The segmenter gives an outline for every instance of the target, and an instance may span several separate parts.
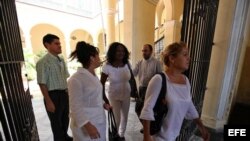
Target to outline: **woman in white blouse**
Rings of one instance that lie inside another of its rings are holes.
[[[104,87],[105,87],[105,83],[108,77],[109,83],[108,94],[108,99],[112,107],[117,125],[119,130],[118,132],[120,137],[120,140],[125,140],[124,136],[127,124],[129,108],[130,104],[130,94],[131,90],[129,82],[131,75],[128,66],[129,53],[127,49],[123,44],[117,42],[113,42],[109,47],[109,49],[107,53],[107,62],[103,67],[101,77],[101,81]],[[105,93],[104,96],[105,98]]]
[[[188,78],[181,73],[188,69],[190,59],[188,55],[188,49],[185,43],[181,42],[179,43],[174,43],[170,45],[164,50],[163,55],[163,59],[167,69],[164,72],[166,77],[167,91],[166,95],[166,99],[168,106],[168,111],[167,115],[164,120],[163,124],[160,131],[156,134],[151,137],[149,130],[150,125],[150,121],[155,120],[153,113],[153,108],[159,95],[160,90],[162,86],[162,79],[160,75],[156,75],[150,80],[148,88],[146,93],[145,102],[143,109],[139,118],[143,119],[144,135],[144,141],[175,141],[180,131],[184,118],[188,119],[192,119],[196,122],[204,140],[208,140],[209,136],[207,131],[200,120],[199,115],[192,101],[190,90],[190,84]]]
[[[69,100],[71,120],[71,126],[73,137],[75,141],[88,141],[92,140],[101,141],[106,141],[106,119],[104,109],[108,109],[110,108],[108,104],[104,104],[102,94],[103,87],[95,73],[95,69],[100,66],[100,61],[98,49],[95,47],[82,41],[83,42],[78,42],[76,46],[76,51],[72,52],[70,57],[73,59],[77,58],[77,60],[81,63],[83,67],[78,68],[77,72],[72,75],[68,81]]]

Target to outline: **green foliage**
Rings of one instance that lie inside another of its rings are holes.
[[[48,52],[44,50],[42,50],[37,54],[36,54],[34,59],[36,63],[40,58],[41,58]]]
[[[27,48],[23,48],[24,57],[25,61],[25,68],[27,73],[27,77],[28,81],[31,81],[35,79],[36,77],[36,69],[35,65],[38,60],[46,54],[46,51],[41,51],[37,54],[35,55],[32,51],[31,49]]]
[[[71,60],[73,61],[69,60],[67,63],[68,70],[70,74],[72,74],[76,72],[78,67],[81,67],[81,64],[75,60]]]
[[[27,74],[28,81],[34,80],[36,76],[35,66],[34,59],[34,54],[33,54],[31,49],[25,48],[23,48],[24,57],[25,61],[25,66]]]

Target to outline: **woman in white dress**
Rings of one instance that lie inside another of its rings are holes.
[[[75,51],[70,54],[72,59],[78,58],[76,59],[81,63],[83,67],[78,68],[77,72],[72,75],[69,79],[68,82],[69,100],[71,120],[71,126],[73,137],[75,141],[88,141],[92,140],[99,141],[106,141],[106,119],[104,109],[108,109],[110,108],[108,104],[104,104],[102,94],[103,87],[95,73],[95,69],[100,66],[100,61],[98,49],[95,47],[82,41],[77,43]]]
[[[110,85],[109,83],[108,94],[108,99],[112,107],[117,125],[119,130],[118,132],[120,137],[120,140],[125,140],[124,136],[127,124],[128,119],[128,115],[130,103],[130,94],[131,90],[129,82],[131,75],[128,67],[128,63],[129,53],[127,49],[123,44],[117,42],[113,42],[109,47],[109,49],[107,53],[107,63],[103,66],[101,78],[101,81],[104,87],[107,79],[108,78]],[[105,98],[105,93],[104,96]]]
[[[162,79],[160,75],[156,75],[150,80],[148,88],[146,93],[145,102],[143,109],[139,118],[143,119],[144,135],[144,141],[175,141],[180,131],[184,118],[189,119],[193,119],[198,126],[201,132],[203,139],[207,141],[209,137],[208,133],[206,129],[203,125],[199,117],[199,115],[192,101],[191,94],[190,95],[191,90],[189,81],[187,77],[181,73],[188,69],[190,59],[188,55],[188,49],[185,43],[181,42],[179,43],[174,43],[170,45],[164,50],[163,55],[163,59],[167,69],[164,71],[166,78],[167,89],[166,98],[167,103],[168,107],[168,111],[167,115],[164,119],[164,121],[160,131],[156,135],[150,136],[149,128],[150,126],[150,121],[155,120],[153,113],[153,108],[159,95],[160,90],[162,86]]]

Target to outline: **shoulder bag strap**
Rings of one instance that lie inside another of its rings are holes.
[[[166,77],[164,73],[162,72],[158,73],[157,74],[161,75],[162,79],[162,86],[160,92],[160,93],[155,104],[154,109],[156,108],[156,109],[162,106],[163,103],[162,102],[163,98],[164,100],[166,95],[167,90],[166,85]]]
[[[162,72],[158,73],[161,75],[162,79],[162,85],[159,97],[161,98],[159,99],[164,99],[166,96],[167,90],[166,85],[167,87],[166,82],[166,77],[164,73]]]
[[[130,63],[128,62],[127,64],[131,74],[131,78],[134,78],[133,71],[132,71]]]

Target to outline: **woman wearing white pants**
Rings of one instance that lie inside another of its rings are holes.
[[[131,75],[128,67],[128,63],[129,53],[127,49],[123,44],[117,42],[113,42],[109,47],[109,49],[107,55],[107,62],[103,67],[101,78],[102,85],[105,86],[105,83],[108,79],[110,83],[108,93],[108,98],[113,109],[116,122],[119,129],[119,132],[120,140],[125,140],[124,136],[127,124],[129,108],[130,104],[130,94],[131,90],[129,82]],[[104,96],[105,98],[105,93]]]

